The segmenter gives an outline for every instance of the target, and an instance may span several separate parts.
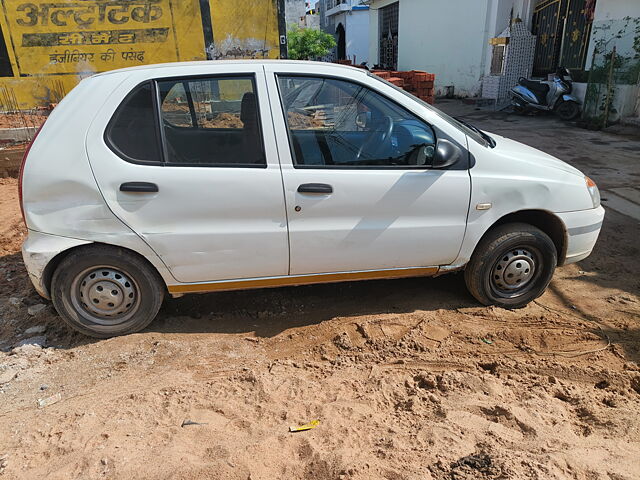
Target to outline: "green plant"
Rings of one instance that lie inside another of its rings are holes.
[[[308,28],[301,28],[293,24],[288,31],[288,57],[295,60],[309,60],[325,56],[336,46],[336,42],[333,36],[329,34],[316,29]]]

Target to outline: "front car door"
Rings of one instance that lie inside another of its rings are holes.
[[[282,182],[262,67],[258,65],[234,65],[231,74],[228,65],[200,65],[162,69],[162,77],[152,77],[154,69],[136,70],[119,86],[91,126],[87,139],[88,156],[101,192],[113,213],[152,247],[179,282],[198,282],[288,275],[288,246]]]
[[[466,149],[466,135],[449,125],[441,125],[435,113],[389,86],[358,71],[348,72],[343,68],[273,64],[265,66],[283,173],[289,229],[290,253],[290,274],[295,275],[319,273],[398,269],[447,265],[456,259],[464,236],[470,196],[469,158]],[[438,138],[446,138],[460,146],[465,154],[462,161],[443,171],[428,168]]]

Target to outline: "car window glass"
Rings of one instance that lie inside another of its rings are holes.
[[[166,122],[173,126],[182,127],[193,127],[193,119],[192,119],[184,82],[176,82],[167,93],[162,105],[163,114]]]
[[[372,167],[425,168],[432,162],[435,143],[435,136],[430,126],[420,119],[385,97],[362,85],[338,79],[301,76],[279,76],[278,79],[283,106],[285,110],[296,166],[317,167]]]
[[[158,132],[156,125],[152,89],[152,84],[148,82],[139,86],[130,93],[118,108],[109,125],[107,138],[109,146],[122,157],[130,161],[149,162],[155,162],[162,161],[159,147]]]
[[[195,78],[158,81],[162,120],[169,163],[217,166],[247,166],[266,165],[254,82],[252,77]]]
[[[399,87],[376,75],[369,73],[368,77],[385,84],[393,88],[400,93],[409,97],[437,115],[450,124],[478,143],[486,147],[490,145],[486,138],[483,137],[479,132],[475,131],[459,121],[436,108],[405,90]]]

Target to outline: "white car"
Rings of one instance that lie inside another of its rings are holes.
[[[98,74],[82,81],[54,110],[25,155],[20,181],[21,198],[28,235],[23,247],[24,263],[39,294],[52,300],[59,314],[70,326],[90,336],[106,337],[137,332],[154,320],[166,292],[174,296],[191,293],[369,279],[435,275],[464,269],[469,292],[480,302],[510,308],[521,307],[544,293],[557,266],[578,261],[591,254],[604,218],[596,185],[576,169],[541,151],[459,122],[366,71],[328,63],[281,61],[212,61],[144,66]]]

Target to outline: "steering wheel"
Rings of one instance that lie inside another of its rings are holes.
[[[374,158],[382,151],[386,144],[390,140],[394,127],[394,120],[389,116],[384,116],[376,126],[377,127],[363,143],[360,147],[356,155],[356,161],[359,161],[364,152]]]

